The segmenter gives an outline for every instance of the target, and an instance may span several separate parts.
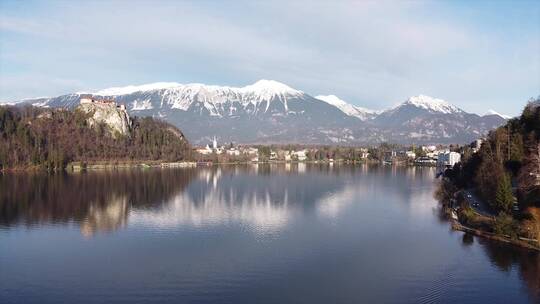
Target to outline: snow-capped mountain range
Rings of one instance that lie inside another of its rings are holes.
[[[278,103],[288,112],[288,101],[297,98],[302,98],[303,92],[293,89],[286,85],[272,80],[261,80],[253,84],[241,88],[233,87],[198,84],[158,83],[137,86],[117,87],[96,91],[93,95],[118,97],[138,95],[140,97],[129,100],[131,110],[138,111],[156,109],[156,104],[153,98],[156,93],[160,95],[161,99],[157,108],[167,107],[184,111],[188,110],[196,103],[201,110],[205,109],[212,116],[232,116],[241,109],[250,114],[257,114],[267,112],[273,103]]]
[[[430,112],[435,113],[451,114],[464,112],[464,111],[449,103],[441,99],[433,98],[429,96],[421,95],[413,96],[408,99],[403,103],[394,108],[393,110],[398,109],[402,107],[411,106],[424,109]]]
[[[314,97],[302,91],[294,89],[282,83],[271,80],[260,80],[253,84],[242,87],[234,87],[198,84],[182,84],[171,82],[165,82],[142,85],[110,88],[93,92],[81,92],[49,98],[26,99],[17,103],[31,104],[43,107],[62,107],[75,108],[79,103],[81,94],[91,94],[115,98],[118,103],[125,104],[131,115],[159,117],[178,126],[192,143],[201,145],[215,135],[221,142],[256,143],[360,144],[384,142],[415,143],[462,143],[471,141],[503,123],[506,118],[495,112],[490,112],[484,116],[468,113],[443,100],[422,95],[411,97],[394,108],[382,111],[375,111],[352,105],[332,95]]]

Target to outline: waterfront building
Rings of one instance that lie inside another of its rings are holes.
[[[461,156],[458,152],[444,151],[446,152],[439,153],[437,160],[437,166],[440,167],[452,167],[461,160]]]
[[[307,158],[307,150],[301,150],[293,152],[296,157],[298,161],[305,161]]]
[[[239,150],[235,148],[230,148],[226,150],[227,155],[234,156],[240,156],[241,153],[240,150]]]
[[[416,153],[413,151],[406,151],[405,154],[406,157],[410,159],[415,159],[416,157]]]

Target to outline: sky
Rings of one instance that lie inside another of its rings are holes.
[[[233,1],[20,1],[0,0],[0,101],[6,102],[32,97],[53,96],[80,91],[91,91],[110,87],[160,82],[201,83],[244,87],[261,79],[274,79],[314,96],[333,94],[352,104],[377,110],[391,107],[414,95],[424,94],[443,99],[467,111],[484,114],[489,108],[508,115],[518,115],[529,98],[540,96],[540,1]]]

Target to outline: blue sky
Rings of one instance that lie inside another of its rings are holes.
[[[489,109],[512,115],[518,114],[528,98],[540,95],[540,1],[421,1],[417,2],[399,1],[234,1],[17,1],[1,0],[0,5],[0,100],[8,101],[29,97],[46,96],[118,86],[166,81],[243,86],[264,78],[277,80],[314,95],[333,94],[353,104],[374,109],[388,108],[413,95],[424,94],[444,99],[468,111],[484,113]]]

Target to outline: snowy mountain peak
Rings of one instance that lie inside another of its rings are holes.
[[[443,100],[424,95],[419,95],[417,96],[413,96],[409,98],[402,104],[398,107],[405,105],[412,105],[416,107],[421,108],[433,112],[437,112],[447,114],[464,112],[462,110],[451,104]]]
[[[505,119],[509,119],[511,118],[510,116],[501,114],[491,109],[489,110],[488,110],[484,116],[491,115],[496,115]]]
[[[293,95],[298,95],[303,94],[303,92],[292,88],[284,84],[277,81],[271,80],[262,79],[251,85],[240,88],[240,91],[247,92],[251,92],[263,95],[286,95],[284,94]]]
[[[336,107],[349,116],[353,116],[358,118],[362,120],[367,120],[365,119],[371,118],[378,113],[375,111],[356,106],[350,104],[345,101],[334,95],[319,95],[315,97],[315,98],[325,102]]]
[[[342,100],[338,97],[334,95],[318,95],[314,97],[330,104],[338,107],[348,105],[348,103]]]
[[[242,87],[232,87],[211,85],[207,85],[198,83],[182,84],[174,82],[160,82],[141,85],[132,85],[121,87],[114,87],[100,90],[92,94],[96,95],[109,96],[116,96],[132,94],[138,92],[146,92],[158,90],[166,90],[171,89],[175,91],[206,92],[217,92],[221,93],[228,92],[234,92],[242,94],[249,94],[258,96],[267,99],[277,95],[293,95],[295,96],[303,94],[303,92],[292,88],[282,83],[272,80],[267,80],[263,79],[258,81],[254,84]]]
[[[94,93],[95,95],[108,96],[126,95],[141,91],[149,91],[165,89],[181,86],[181,84],[174,82],[158,82],[156,83],[147,84],[141,85],[132,85],[121,87],[114,87],[101,90]]]

